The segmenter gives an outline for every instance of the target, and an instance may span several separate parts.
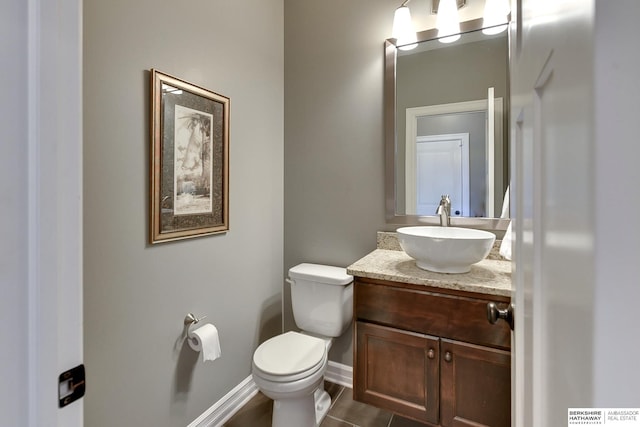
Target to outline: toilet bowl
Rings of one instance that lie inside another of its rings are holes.
[[[264,395],[274,400],[272,426],[317,426],[328,410],[330,398],[315,391],[323,389],[324,376],[328,360],[325,340],[296,332],[288,332],[272,338],[260,345],[254,354],[253,363],[253,377],[256,384]]]
[[[273,400],[272,427],[317,427],[328,411],[330,404],[330,397],[324,389],[324,376],[328,362],[328,354],[333,338],[341,335],[350,324],[352,313],[353,277],[347,274],[344,268],[311,264],[301,264],[289,270],[294,318],[298,326],[303,328],[303,332],[290,331],[274,337],[261,344],[254,353],[252,367],[252,375],[255,383],[262,393]]]

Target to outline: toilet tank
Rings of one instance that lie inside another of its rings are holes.
[[[296,325],[303,331],[328,337],[338,337],[346,330],[352,320],[353,306],[353,276],[347,274],[345,268],[315,264],[303,263],[291,268],[289,272],[289,282],[291,286],[291,296],[293,312]]]

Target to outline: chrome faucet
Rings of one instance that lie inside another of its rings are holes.
[[[440,225],[444,227],[450,226],[450,220],[451,204],[450,200],[449,195],[442,195],[439,205],[437,208],[436,213],[440,218]]]

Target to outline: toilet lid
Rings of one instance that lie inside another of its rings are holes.
[[[289,276],[292,280],[301,279],[322,283],[333,285],[350,285],[353,281],[353,276],[346,273],[346,268],[308,263],[302,263],[289,269]]]
[[[309,370],[322,362],[326,350],[324,340],[310,336],[295,332],[288,332],[272,338],[268,340],[259,346],[254,353],[253,360],[256,367],[262,371],[274,375],[291,375]]]

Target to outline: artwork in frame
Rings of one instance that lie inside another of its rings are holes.
[[[152,244],[226,232],[229,228],[228,207],[229,171],[229,118],[230,102],[229,98],[151,68],[151,137],[150,240]]]

